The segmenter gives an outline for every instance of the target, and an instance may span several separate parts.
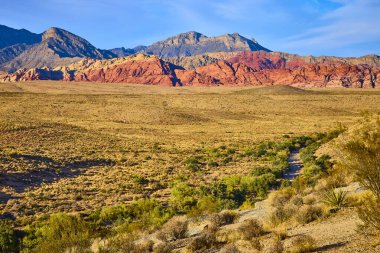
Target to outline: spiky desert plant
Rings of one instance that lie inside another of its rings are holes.
[[[323,202],[329,205],[334,208],[339,209],[346,205],[347,201],[347,192],[340,190],[336,191],[333,189],[326,191],[323,197]]]

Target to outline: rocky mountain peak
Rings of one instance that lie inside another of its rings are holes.
[[[193,45],[198,43],[204,39],[205,39],[208,37],[200,33],[193,31],[189,31],[191,32],[182,33],[170,38],[166,39],[166,40],[155,43],[156,44],[164,44],[162,43],[173,45]]]

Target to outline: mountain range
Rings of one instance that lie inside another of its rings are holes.
[[[236,33],[215,37],[208,37],[197,32],[192,31],[192,32],[183,33],[155,43],[149,46],[140,46],[133,49],[118,48],[110,50],[120,57],[138,53],[143,53],[151,55],[156,55],[161,58],[182,57],[199,55],[212,52],[228,52],[251,51],[257,51],[261,50],[269,52],[270,51],[262,46],[254,39],[250,40]]]
[[[380,73],[380,57],[376,55],[369,55],[357,58],[322,57],[304,56],[279,52],[273,52],[262,46],[254,39],[248,39],[236,33],[213,37],[209,37],[196,32],[183,33],[155,43],[149,46],[139,46],[131,49],[121,48],[106,50],[98,49],[86,40],[74,34],[59,28],[51,28],[40,34],[36,34],[23,29],[17,30],[4,26],[0,26],[0,71],[8,71],[0,76],[0,81],[55,80],[78,81],[116,82],[169,85],[173,86],[192,85],[263,85],[284,84],[298,86],[318,86],[375,87],[379,85]]]

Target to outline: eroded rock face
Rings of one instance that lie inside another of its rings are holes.
[[[148,84],[171,85],[179,85],[174,70],[179,68],[158,58],[151,59],[140,61],[129,61],[119,65],[115,65],[109,68],[88,69],[74,75],[74,81],[85,81],[109,83],[125,83]]]
[[[366,65],[355,65],[340,61],[324,61],[313,63],[308,63],[297,58],[285,61],[281,56],[263,53],[256,53],[253,59],[249,53],[234,55],[231,59],[219,61],[212,64],[194,69],[187,70],[165,61],[155,56],[142,55],[106,60],[86,59],[67,66],[53,69],[46,68],[22,69],[13,74],[0,77],[0,81],[60,80],[69,81],[83,81],[109,83],[126,83],[179,86],[201,86],[224,85],[228,86],[245,85],[288,85],[304,87],[352,87],[365,88],[376,87],[380,85],[380,68]]]

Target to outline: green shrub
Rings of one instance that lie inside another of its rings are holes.
[[[135,176],[132,176],[132,181],[136,183],[136,184],[143,185],[148,184],[149,182],[149,180],[148,180],[142,176],[137,175],[133,175]]]
[[[251,175],[255,177],[256,176],[260,176],[266,174],[268,174],[272,172],[271,168],[267,167],[257,167],[259,168],[254,168],[256,169],[252,170]]]
[[[197,203],[197,199],[199,194],[197,189],[185,183],[180,182],[182,183],[178,183],[172,188],[171,195],[171,203],[175,208],[176,209],[181,212],[189,212]]]
[[[223,204],[221,203],[222,201],[210,195],[206,195],[208,196],[203,196],[198,199],[196,205],[192,208],[188,214],[191,217],[198,217],[205,214],[212,214],[218,212],[222,209]]]
[[[131,203],[130,205],[121,205],[110,207],[106,207],[98,210],[94,212],[89,216],[89,220],[101,228],[113,225],[114,228],[119,228],[123,230],[132,230],[137,229],[152,230],[158,228],[174,215],[174,211],[169,208],[164,208],[160,203],[153,199],[141,199]]]
[[[90,225],[78,216],[72,216],[61,213],[51,215],[47,221],[37,225],[37,226],[25,230],[27,234],[23,242],[27,248],[34,248],[34,252],[63,252],[73,247],[77,249],[83,249],[89,246],[92,232]]]
[[[185,162],[186,167],[192,171],[193,172],[199,171],[202,167],[202,162],[200,161],[200,157],[192,157],[188,159]]]
[[[4,220],[0,220],[0,252],[8,253],[9,252],[18,252],[19,243],[18,240],[15,229],[13,227],[10,221]]]

